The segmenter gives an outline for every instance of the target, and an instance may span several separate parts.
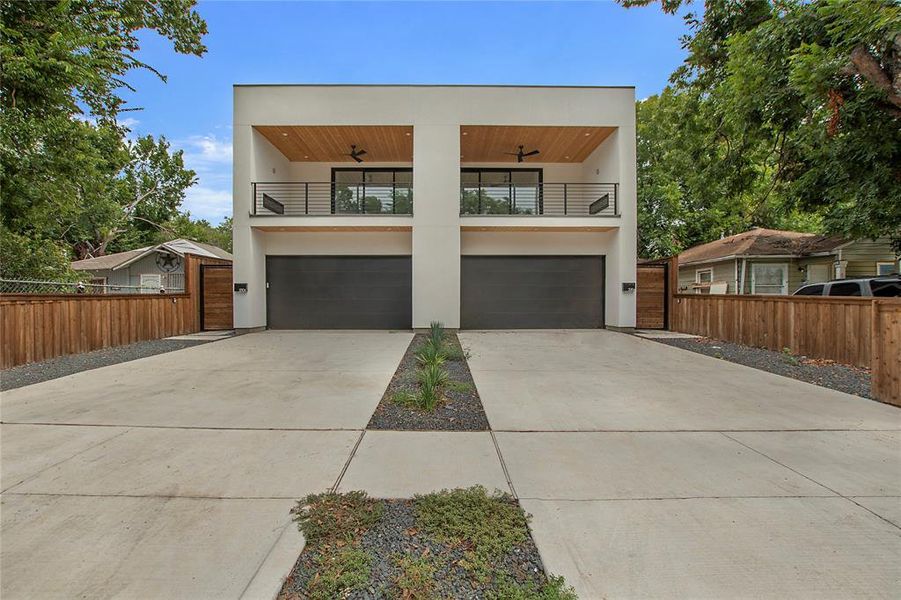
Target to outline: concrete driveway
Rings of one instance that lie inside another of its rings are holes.
[[[471,352],[470,366],[493,430],[482,432],[363,431],[411,338],[411,333],[271,332],[250,335],[88,372],[2,394],[2,597],[269,598],[297,557],[303,542],[287,515],[295,499],[313,491],[365,489],[376,497],[399,497],[477,483],[515,493],[533,517],[531,528],[548,570],[564,575],[583,598],[892,597],[901,587],[901,410],[612,331],[535,332],[463,332],[460,337]]]
[[[120,597],[133,598],[212,598],[271,597],[299,554],[303,542],[288,514],[296,498],[334,487],[411,338],[411,333],[348,332],[268,332],[245,336],[103,368],[2,393],[1,467],[2,507],[1,597],[6,598]]]
[[[546,566],[572,583],[583,598],[897,597],[901,578],[901,410],[885,405],[616,332],[466,332],[459,336],[472,353],[470,363],[510,484],[532,519],[533,534]]]

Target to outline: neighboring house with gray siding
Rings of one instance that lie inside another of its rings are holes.
[[[748,231],[688,249],[679,255],[679,291],[685,293],[791,294],[804,284],[829,281],[835,279],[865,277],[899,272],[899,255],[894,252],[888,240],[846,240],[838,237],[796,232],[756,228]]]
[[[190,254],[210,258],[232,260],[232,255],[223,249],[208,244],[182,239],[177,239],[165,243],[109,255],[75,261],[71,265],[74,270],[84,272],[86,276],[84,283],[106,286],[105,291],[109,293],[127,293],[137,291],[144,293],[158,293],[162,290],[179,292],[185,289],[184,256]]]

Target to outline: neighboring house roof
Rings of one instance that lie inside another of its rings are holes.
[[[790,231],[756,228],[751,230],[687,249],[678,256],[679,264],[695,264],[744,257],[790,257],[823,253],[828,253],[847,243],[848,240],[838,237]]]
[[[233,260],[233,256],[225,250],[209,244],[182,239],[177,239],[156,245],[94,258],[86,259],[72,262],[71,265],[74,270],[92,271],[107,270],[118,270],[131,264],[154,252],[166,252],[175,254],[183,257],[186,253],[209,258],[217,258],[229,260]]]

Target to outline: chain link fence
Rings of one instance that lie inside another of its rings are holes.
[[[160,286],[129,286],[100,284],[80,282],[64,282],[6,279],[0,279],[0,293],[7,294],[63,295],[67,294],[78,295],[133,294],[168,294],[184,293],[184,287],[174,287],[168,288]]]

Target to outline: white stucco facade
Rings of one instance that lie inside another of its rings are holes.
[[[622,283],[636,281],[636,165],[634,88],[626,87],[372,86],[243,85],[234,87],[234,282],[247,283],[247,293],[235,293],[235,326],[241,328],[266,327],[266,257],[282,255],[412,255],[412,327],[424,327],[437,320],[449,327],[460,327],[461,257],[475,255],[599,255],[604,257],[604,325],[627,328],[635,325],[635,293],[623,290]],[[348,167],[355,163],[292,162],[254,127],[267,126],[412,126],[412,160],[403,163],[365,162],[364,167],[412,167],[413,215],[254,215],[253,183],[328,181],[333,167]],[[543,182],[603,182],[616,184],[616,215],[553,216],[549,215],[461,215],[461,167],[510,167],[510,163],[461,163],[461,128],[466,126],[603,127],[615,130],[580,163],[530,161],[526,166],[543,171]]]

